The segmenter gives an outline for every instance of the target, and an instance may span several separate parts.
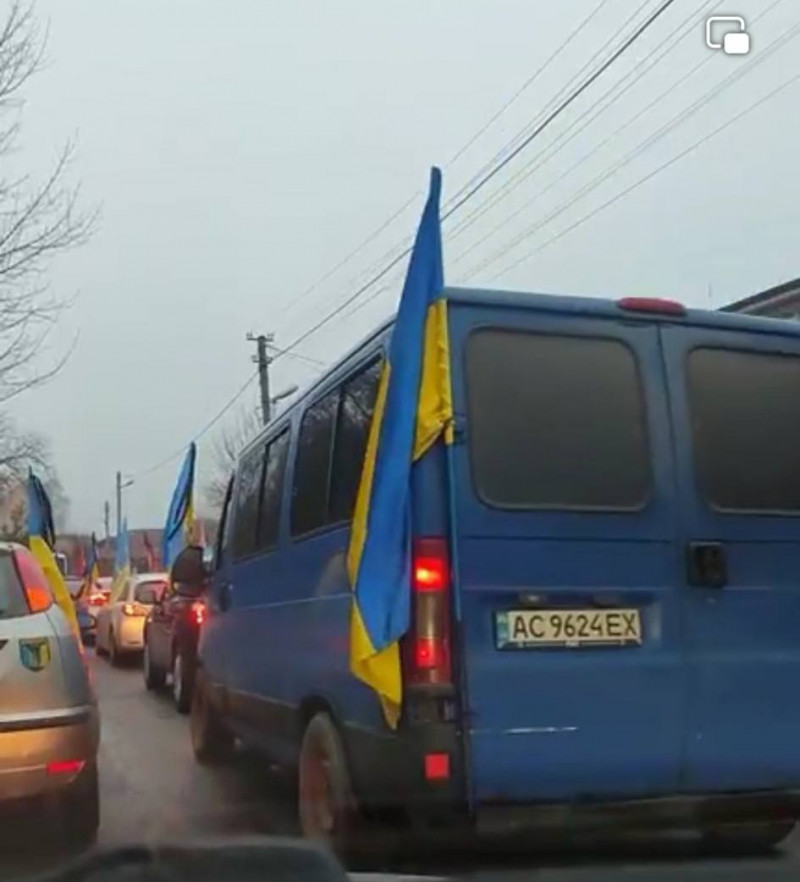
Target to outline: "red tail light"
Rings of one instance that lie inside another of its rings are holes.
[[[197,601],[191,604],[190,612],[192,621],[195,625],[200,626],[205,622],[207,614],[206,604],[201,601]]]
[[[659,298],[627,297],[619,300],[617,304],[620,308],[628,311],[683,316],[686,312],[685,308],[680,302]]]
[[[75,760],[60,760],[47,763],[46,769],[47,775],[66,775],[79,773],[85,765],[85,760],[73,759]]]
[[[405,642],[404,667],[406,682],[410,684],[445,684],[451,682],[452,676],[450,628],[450,601],[451,583],[447,544],[444,538],[420,538],[414,541],[412,564],[412,620],[409,633]]]
[[[48,587],[46,579],[40,566],[28,549],[14,548],[14,556],[18,571],[30,610],[33,613],[44,611],[52,605],[52,596]]]

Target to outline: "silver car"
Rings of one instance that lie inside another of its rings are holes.
[[[71,842],[90,842],[95,836],[99,818],[97,763],[99,726],[97,706],[82,647],[63,612],[54,602],[41,569],[27,548],[18,544],[0,543],[0,807],[43,806],[57,827]]]
[[[122,590],[118,599],[111,601],[98,611],[96,621],[96,651],[98,655],[108,655],[112,664],[117,664],[125,654],[142,653],[144,646],[144,628],[146,619],[152,607],[164,593],[167,587],[168,577],[166,573],[131,574]]]

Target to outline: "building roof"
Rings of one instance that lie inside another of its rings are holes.
[[[720,308],[725,312],[768,313],[773,314],[782,312],[791,313],[800,312],[800,278],[796,278]]]

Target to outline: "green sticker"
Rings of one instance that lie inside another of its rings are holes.
[[[50,642],[48,638],[37,638],[33,639],[23,639],[19,641],[20,651],[20,657],[23,665],[27,668],[33,671],[39,671],[44,669],[51,661],[51,653]]]

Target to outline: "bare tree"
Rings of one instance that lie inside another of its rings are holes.
[[[18,539],[26,533],[26,482],[29,469],[36,471],[43,483],[50,499],[56,530],[61,531],[65,530],[69,507],[69,500],[59,479],[52,461],[49,442],[40,433],[19,431],[11,418],[0,412],[0,536],[7,539],[12,538]]]
[[[12,0],[4,21],[0,21],[0,192],[0,403],[51,377],[63,365],[64,357],[44,369],[37,361],[47,336],[65,304],[64,299],[52,294],[46,277],[53,257],[86,240],[93,227],[96,214],[83,212],[78,205],[79,188],[68,185],[67,176],[74,150],[71,142],[65,145],[48,174],[39,181],[26,172],[12,172],[21,128],[24,88],[41,67],[46,39],[35,18],[33,5]]]
[[[236,413],[233,420],[224,426],[214,439],[211,447],[212,475],[204,490],[205,501],[210,510],[218,514],[223,504],[227,486],[238,456],[243,447],[253,438],[262,427],[260,415],[256,410],[241,408]]]

